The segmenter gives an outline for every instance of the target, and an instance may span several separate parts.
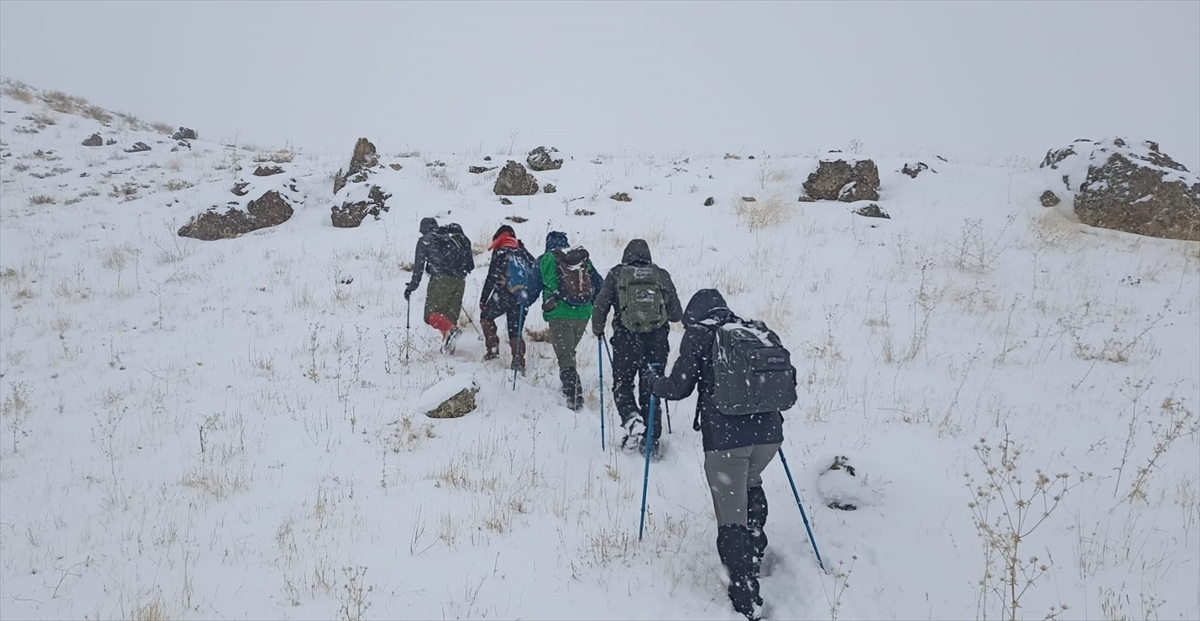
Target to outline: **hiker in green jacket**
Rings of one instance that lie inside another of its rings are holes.
[[[590,261],[587,250],[579,246],[570,249],[566,233],[557,231],[547,233],[545,252],[538,260],[543,282],[543,317],[548,323],[558,365],[563,394],[570,409],[577,412],[583,407],[583,394],[575,358],[577,346],[585,332],[593,311],[593,300],[604,280]]]

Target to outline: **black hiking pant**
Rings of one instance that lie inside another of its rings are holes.
[[[669,353],[669,323],[650,332],[638,333],[619,328],[615,329],[611,340],[613,357],[613,397],[623,423],[636,416],[647,422],[651,393],[651,382],[646,380],[645,369],[651,364],[660,365],[659,372],[663,373]],[[656,441],[661,435],[663,414],[661,407],[656,407],[653,436]],[[638,396],[634,396],[634,384],[637,380]]]
[[[495,294],[482,306],[480,315],[481,323],[491,324],[493,333],[499,332],[495,327],[495,320],[501,316],[505,317],[508,338],[514,339],[519,337],[519,318],[520,308],[515,298],[508,296],[504,297]]]

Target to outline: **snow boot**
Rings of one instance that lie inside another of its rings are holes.
[[[459,337],[462,333],[461,328],[454,326],[446,333],[441,350],[444,354],[451,355],[455,353],[456,349],[456,343]]]
[[[637,415],[632,415],[622,421],[621,426],[624,433],[620,446],[623,450],[632,452],[637,450],[644,445],[644,437],[645,425]]]
[[[486,351],[483,360],[488,361],[499,358],[499,345],[500,345],[497,325],[494,320],[483,319],[481,316],[480,323],[484,338]]]
[[[510,338],[509,341],[512,354],[512,362],[510,366],[510,370],[517,370],[524,376],[526,367],[526,361],[525,357],[526,349],[524,339],[516,338]]]
[[[761,618],[761,608],[764,602],[759,595],[759,583],[753,558],[754,543],[750,530],[744,526],[735,524],[719,526],[717,544],[719,556],[729,574],[730,580],[727,592],[733,608],[749,620],[753,621]]]
[[[761,486],[748,488],[747,527],[751,534],[753,546],[753,559],[756,576],[760,574],[762,568],[768,541],[765,531],[765,524],[768,513],[768,505],[765,490]]]
[[[582,409],[583,403],[582,389],[579,376],[575,368],[560,369],[560,378],[562,385],[562,393],[566,400],[567,407],[573,411],[578,411]]]

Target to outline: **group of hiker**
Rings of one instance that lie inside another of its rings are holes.
[[[621,262],[601,277],[585,248],[571,245],[565,232],[548,232],[543,253],[535,258],[509,225],[499,226],[488,247],[492,255],[479,300],[480,323],[485,343],[484,361],[500,358],[499,317],[505,318],[512,371],[524,373],[526,366],[524,330],[525,314],[539,297],[558,365],[561,389],[567,407],[578,412],[585,403],[576,363],[576,350],[591,323],[591,334],[603,343],[611,310],[613,395],[623,431],[622,449],[641,451],[649,460],[661,456],[662,415],[652,415],[653,400],[681,400],[698,391],[694,430],[702,432],[705,471],[718,524],[717,550],[731,578],[727,593],[735,610],[753,620],[761,617],[762,605],[758,581],[768,540],[764,531],[768,506],[761,475],[783,443],[782,413],[796,401],[796,372],[777,335],[759,321],[746,321],[734,314],[716,289],[697,290],[684,310],[669,272],[653,262],[647,241],[633,238],[625,248]],[[425,322],[442,333],[442,352],[454,353],[466,276],[474,267],[470,242],[456,223],[439,226],[433,218],[422,219],[411,279],[403,292],[407,301],[427,271],[430,277],[423,315]],[[663,373],[670,351],[670,322],[685,326],[679,352],[671,371]]]

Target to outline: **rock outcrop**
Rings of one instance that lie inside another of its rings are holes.
[[[520,164],[510,159],[501,170],[497,177],[493,189],[494,194],[504,196],[524,196],[537,194],[539,187],[537,179]]]
[[[1200,178],[1159,150],[1159,145],[1152,141],[1134,141],[1117,138],[1098,141],[1080,139],[1066,147],[1049,151],[1040,166],[1056,171],[1068,190],[1074,192],[1073,210],[1083,224],[1148,236],[1195,241],[1200,241]]]
[[[272,189],[265,192],[256,199],[248,201],[243,209],[235,201],[234,206],[214,207],[194,217],[177,232],[179,236],[209,241],[234,238],[252,231],[280,225],[290,219],[294,212],[292,200],[279,190]]]
[[[830,161],[821,161],[817,170],[810,175],[803,185],[807,196],[819,200],[835,200],[844,202],[869,201],[879,200],[879,191],[880,185],[878,169],[873,160],[861,160],[850,162],[839,159]]]
[[[560,158],[555,158],[554,154],[558,153],[558,149],[552,147],[548,149],[543,146],[539,146],[531,151],[526,158],[526,163],[531,170],[541,172],[541,171],[556,170],[562,167],[564,160]]]

